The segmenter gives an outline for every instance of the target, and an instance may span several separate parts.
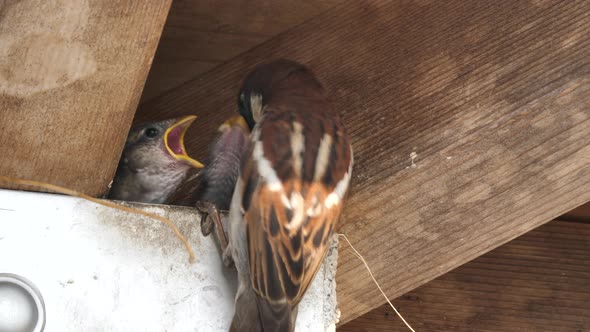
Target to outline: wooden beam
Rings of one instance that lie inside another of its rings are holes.
[[[540,227],[396,299],[393,303],[417,331],[584,331],[590,329],[590,263],[590,224],[554,221]],[[409,331],[386,304],[342,326],[339,331],[343,332],[382,331]]]
[[[365,257],[389,296],[395,298],[590,200],[590,57],[587,52],[590,47],[590,1],[561,2],[553,1],[527,2],[506,0],[490,2],[453,0],[449,1],[350,1],[287,32],[143,106],[137,121],[189,113],[199,114],[201,120],[188,135],[188,152],[199,158],[204,158],[216,128],[226,117],[235,112],[238,89],[244,76],[256,63],[278,57],[288,57],[310,65],[328,88],[353,138],[355,161],[351,195],[340,228]],[[362,264],[342,245],[338,273],[339,301],[344,323],[384,303]]]
[[[285,0],[186,0],[173,2],[170,11],[142,97],[142,103],[184,83],[279,34],[323,12],[344,0],[301,0],[297,1]]]
[[[0,21],[0,99],[0,174],[54,183],[93,195],[103,194],[113,177],[169,7],[171,0],[155,1],[79,1],[75,2],[28,0],[3,2],[0,6],[2,17]]]

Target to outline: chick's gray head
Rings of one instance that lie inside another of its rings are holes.
[[[162,121],[138,125],[132,128],[128,136],[123,154],[124,162],[131,170],[139,170],[149,168],[187,168],[192,167],[201,168],[204,166],[199,162],[189,157],[184,146],[184,136],[190,124],[197,118],[193,116],[189,116],[180,119],[176,118]]]

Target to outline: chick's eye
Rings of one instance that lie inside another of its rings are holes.
[[[159,134],[159,130],[155,128],[147,128],[145,131],[145,136],[151,138],[155,137]]]

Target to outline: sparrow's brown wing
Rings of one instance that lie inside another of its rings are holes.
[[[327,250],[331,235],[341,211],[340,205],[334,205],[329,208],[323,207],[328,194],[322,186],[314,185],[306,189],[306,196],[302,196],[297,183],[284,184],[287,191],[293,189],[290,197],[278,192],[274,192],[266,185],[262,186],[253,197],[251,208],[247,211],[245,218],[248,225],[248,236],[251,278],[254,288],[258,294],[272,303],[288,303],[294,306],[299,302],[318,269]]]
[[[247,226],[249,260],[252,285],[257,294],[271,304],[295,306],[301,299],[322,262],[341,211],[342,201],[347,190],[352,164],[352,153],[348,139],[338,119],[327,116],[318,118],[314,125],[304,126],[305,121],[292,114],[279,115],[266,117],[252,137],[250,155],[242,169],[242,180],[245,185],[242,205]]]

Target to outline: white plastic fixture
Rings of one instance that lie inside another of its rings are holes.
[[[39,289],[45,304],[45,331],[227,331],[233,312],[233,302],[236,286],[236,270],[224,268],[220,258],[219,248],[212,237],[202,237],[197,212],[189,208],[137,204],[132,206],[170,218],[187,238],[195,251],[197,261],[189,265],[187,252],[169,228],[158,221],[98,205],[81,199],[57,195],[6,190],[0,190],[0,273],[16,274],[29,280]],[[333,331],[337,319],[335,283],[337,252],[335,244],[301,303],[297,323],[296,331]]]

